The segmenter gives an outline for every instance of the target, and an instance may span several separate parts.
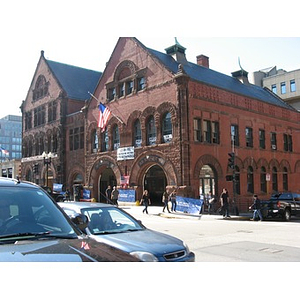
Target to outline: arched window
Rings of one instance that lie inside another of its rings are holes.
[[[92,142],[91,146],[92,152],[95,152],[93,153],[97,152],[98,148],[98,141],[99,143],[97,132],[95,128],[92,132],[91,137],[91,144]]]
[[[120,140],[119,129],[117,125],[114,125],[112,133],[113,143],[113,150],[115,150],[119,148],[120,146]]]
[[[266,169],[265,167],[261,167],[260,178],[260,182],[261,192],[266,193],[267,191],[266,173]]]
[[[162,142],[165,143],[169,143],[172,139],[172,127],[171,116],[170,112],[168,112],[164,114],[162,121]]]
[[[253,169],[250,165],[247,170],[247,192],[250,193],[254,193],[254,180]]]
[[[283,191],[288,191],[288,171],[286,167],[284,167],[283,170]]]
[[[147,145],[152,145],[156,144],[156,131],[154,117],[152,116],[150,116],[146,124],[146,129],[147,141]]]
[[[273,192],[277,192],[278,190],[278,179],[277,168],[275,167],[273,167],[272,172],[272,188]]]
[[[140,120],[138,118],[134,123],[133,129],[134,135],[134,146],[137,147],[141,147],[142,143],[141,128]]]
[[[108,151],[109,147],[109,139],[107,129],[102,133],[101,134],[101,151],[104,152]]]
[[[42,75],[40,75],[37,80],[36,82],[35,89],[33,91],[33,101],[35,101],[47,95],[48,93],[48,83],[46,81],[45,77]]]

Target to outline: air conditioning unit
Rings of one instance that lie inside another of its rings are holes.
[[[277,148],[277,146],[273,144],[272,146],[272,150],[276,150]]]

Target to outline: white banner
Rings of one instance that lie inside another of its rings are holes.
[[[123,160],[129,160],[134,159],[134,147],[124,147],[122,148],[118,148],[117,151],[117,159],[118,161]]]

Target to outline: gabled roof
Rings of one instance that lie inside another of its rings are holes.
[[[269,90],[252,84],[244,84],[235,78],[218,72],[213,70],[190,62],[183,63],[183,68],[186,74],[193,80],[197,81],[213,86],[235,93],[259,100],[264,102],[282,107],[287,109],[294,110],[295,109]],[[180,63],[176,61],[173,57],[167,54],[148,48],[147,49],[148,51],[158,59],[159,59],[162,64],[173,73],[176,74],[178,71],[178,66]]]
[[[67,94],[69,98],[79,100],[86,100],[90,98],[89,92],[93,93],[102,74],[101,72],[91,70],[78,67],[57,62],[49,60],[45,60],[61,86]]]

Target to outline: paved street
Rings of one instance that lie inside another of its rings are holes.
[[[230,219],[225,220],[219,215],[204,215],[197,217],[188,216],[183,214],[162,214],[162,207],[149,207],[149,216],[142,213],[143,206],[124,207],[132,215],[143,222],[143,224],[149,228],[173,235],[185,241],[188,245],[191,251],[195,252],[197,262],[291,262],[300,261],[300,219],[293,219],[289,222],[285,222],[278,220],[271,220],[260,222],[249,221],[249,217],[238,217],[234,216]]]

